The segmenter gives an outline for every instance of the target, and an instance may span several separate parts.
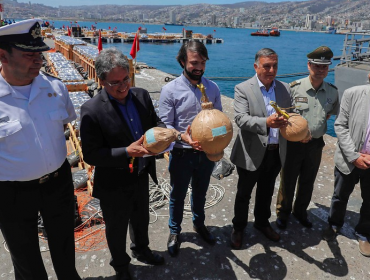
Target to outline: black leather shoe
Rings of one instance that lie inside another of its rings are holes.
[[[280,229],[286,229],[287,225],[287,221],[280,218],[277,218],[276,221],[276,226]]]
[[[168,252],[169,253],[171,257],[175,257],[179,253],[180,245],[180,235],[178,234],[170,234],[168,240],[167,244]]]
[[[119,272],[116,272],[116,280],[132,280],[131,276],[128,269],[129,268],[125,269]]]
[[[275,232],[271,226],[271,225],[264,227],[256,226],[258,225],[254,224],[254,227],[258,230],[262,232],[268,239],[272,241],[277,242],[280,240],[280,235],[276,232]]]
[[[333,227],[330,224],[323,232],[322,237],[324,240],[329,241],[333,241],[336,237],[339,230],[338,229]]]
[[[216,243],[216,239],[215,238],[209,231],[205,225],[202,225],[202,226],[198,228],[194,226],[193,227],[194,231],[198,233],[204,241],[206,241],[208,244],[213,245]]]
[[[137,259],[142,262],[153,265],[160,265],[164,263],[164,258],[160,255],[156,253],[154,253],[148,248],[141,252],[132,251],[132,257]]]
[[[307,228],[312,228],[313,225],[311,221],[307,218],[303,219],[299,217],[293,212],[294,217],[298,220],[301,224],[302,225]]]
[[[241,249],[242,245],[243,237],[243,231],[241,231],[233,229],[231,235],[231,246],[233,249],[237,249],[237,250]]]

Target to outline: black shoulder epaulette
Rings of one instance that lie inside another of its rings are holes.
[[[295,81],[294,81],[290,83],[289,84],[290,87],[293,87],[301,83],[301,82],[297,80]]]
[[[41,72],[45,75],[50,77],[55,78],[62,81],[62,80],[58,77],[45,71],[41,70]]]
[[[333,84],[328,82],[328,84],[337,90],[339,89]]]

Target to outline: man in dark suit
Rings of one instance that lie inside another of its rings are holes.
[[[269,239],[273,241],[279,241],[280,237],[278,233],[274,231],[269,222],[271,214],[270,206],[276,178],[284,161],[286,149],[286,140],[279,133],[279,128],[287,125],[286,119],[278,115],[270,105],[270,101],[275,101],[281,108],[290,108],[292,103],[287,84],[275,80],[278,66],[278,56],[272,49],[264,48],[257,52],[254,65],[256,76],[236,86],[234,99],[235,121],[239,129],[237,137],[232,150],[231,160],[237,167],[239,177],[234,209],[233,228],[231,236],[231,244],[233,248],[240,249],[242,245],[243,232],[248,222],[249,201],[255,184],[257,185],[254,214],[255,218],[254,227],[260,231]]]
[[[111,264],[117,273],[117,280],[131,279],[128,267],[130,258],[126,252],[126,238],[128,226],[130,232],[132,256],[149,264],[157,265],[165,263],[163,257],[152,252],[149,248],[148,228],[149,220],[149,173],[156,184],[157,182],[154,157],[142,157],[151,154],[142,145],[145,131],[156,126],[165,127],[156,114],[148,92],[140,88],[130,88],[129,65],[124,55],[116,49],[112,48],[101,51],[95,63],[97,75],[104,87],[99,94],[84,104],[81,109],[81,125],[80,129],[84,159],[88,163],[95,166],[95,172],[93,196],[99,198],[101,207],[106,225],[106,233],[108,245],[112,256]]]

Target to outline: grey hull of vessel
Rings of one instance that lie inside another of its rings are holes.
[[[343,66],[339,65],[335,67],[335,86],[338,87],[338,90],[340,98],[342,97],[344,90],[354,86],[363,85],[368,83],[368,75],[370,72],[370,65],[364,65],[364,64],[360,66],[362,67],[351,67]]]
[[[335,84],[338,88],[340,99],[343,94],[344,90],[354,86],[363,85],[368,83],[368,75],[370,72],[370,32],[355,32],[351,33],[346,33],[342,49],[342,53],[340,57],[336,57],[333,59],[340,59],[340,63],[335,67]]]

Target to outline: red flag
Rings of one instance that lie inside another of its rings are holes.
[[[0,4],[0,12],[1,12],[5,11],[3,10],[3,6],[4,5]]]
[[[65,25],[63,25],[63,29],[65,29]]]
[[[109,31],[111,29],[110,25],[109,27]]]
[[[67,26],[68,34],[68,36],[71,36],[71,28],[70,30],[69,26]]]
[[[164,31],[168,30],[164,27],[162,27]]]
[[[136,57],[136,53],[140,50],[139,43],[138,34],[136,33],[133,43],[130,53],[131,56],[134,60]]]
[[[216,30],[213,31],[216,32]]]
[[[102,45],[101,30],[99,30],[99,35],[98,46],[99,54],[103,48]]]

